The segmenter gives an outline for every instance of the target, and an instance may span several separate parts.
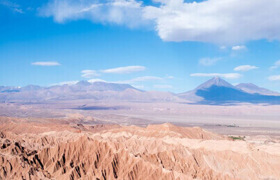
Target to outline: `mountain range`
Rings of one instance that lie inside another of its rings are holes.
[[[222,79],[219,77],[214,77],[190,91],[177,94],[168,92],[148,91],[144,91],[136,88],[128,84],[121,84],[102,82],[95,82],[91,83],[87,81],[81,81],[72,85],[66,84],[47,87],[42,87],[34,85],[30,85],[23,87],[14,87],[0,86],[0,102],[14,102],[31,103],[51,101],[72,100],[89,99],[106,101],[106,100],[129,101],[152,102],[177,102],[184,103],[207,104],[216,104],[239,103],[255,103],[276,104],[280,104],[280,94],[276,92],[257,86],[251,83],[242,83],[235,86]]]
[[[280,94],[276,92],[263,88],[257,86],[251,83],[244,83],[234,86],[226,81],[218,77],[215,77],[211,79],[200,85],[196,88],[194,90],[183,93],[178,94],[178,98],[179,97],[183,99],[187,99],[195,103],[204,104],[215,104],[236,103],[259,103],[276,104],[280,104]]]
[[[95,82],[91,83],[87,81],[81,81],[73,85],[66,84],[62,85],[58,85],[47,87],[42,87],[33,85],[29,85],[21,88],[19,87],[10,87],[0,86],[0,102],[11,102],[34,103],[52,101],[75,100],[89,99],[99,101],[97,100],[107,101],[105,100],[113,101],[111,100],[124,101],[176,101],[180,101],[180,98],[176,96],[172,93],[166,92],[144,91],[136,88],[128,84],[121,84],[102,82]]]

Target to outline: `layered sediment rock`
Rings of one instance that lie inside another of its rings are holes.
[[[70,126],[63,125],[59,131],[58,125],[53,126],[34,124],[30,123],[24,124],[7,123],[0,126],[0,179],[98,179],[102,180],[121,179],[197,179],[280,179],[280,157],[279,144],[263,145],[256,145],[248,143],[245,141],[233,141],[225,137],[209,132],[197,127],[191,128],[178,127],[171,124],[151,125],[145,128],[133,126],[124,126],[126,127],[99,125],[100,126],[68,125]],[[19,126],[24,127],[28,125],[29,129],[19,132]],[[42,127],[44,127],[41,132],[35,131]]]

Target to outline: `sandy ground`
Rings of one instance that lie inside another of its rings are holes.
[[[77,102],[68,102],[33,104],[0,104],[0,179],[18,179],[22,177],[26,179],[105,179],[164,179],[249,179],[279,179],[280,157],[280,106],[253,105],[247,104],[224,106],[192,105],[188,104],[168,103],[95,102],[79,101]]]
[[[280,105],[260,105],[244,104],[224,106],[197,105],[173,103],[167,103],[111,102],[93,102],[89,100],[84,100],[82,101],[65,101],[52,103],[34,104],[0,104],[0,116],[4,116],[34,118],[71,118],[86,124],[107,123],[125,125],[136,125],[145,126],[149,124],[158,124],[168,122],[170,122],[180,126],[198,126],[220,134],[231,135],[260,136],[272,136],[276,138],[280,137]]]

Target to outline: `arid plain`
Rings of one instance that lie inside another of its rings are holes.
[[[75,120],[76,123],[89,124],[109,124],[132,125],[145,126],[149,124],[159,124],[169,122],[181,126],[199,126],[217,133],[226,134],[255,135],[261,135],[280,136],[280,105],[244,104],[229,105],[225,106],[213,105],[205,105],[178,103],[167,102],[165,103],[160,102],[156,103],[146,102],[126,102],[106,101],[78,100],[76,101],[64,101],[52,103],[40,103],[36,104],[32,103],[20,104],[15,103],[1,104],[0,115],[10,117],[35,118],[53,118]]]
[[[0,128],[1,134],[1,165],[0,175],[2,179],[152,179],[279,179],[280,159],[280,114],[278,105],[260,105],[244,104],[223,106],[203,105],[194,105],[182,103],[168,103],[96,101],[64,101],[53,103],[43,103],[39,104],[29,103],[22,104],[18,103],[2,103],[0,108],[1,122]]]

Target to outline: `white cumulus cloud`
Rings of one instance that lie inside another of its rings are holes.
[[[107,73],[123,74],[126,74],[136,72],[142,71],[146,70],[146,67],[142,66],[126,66],[124,67],[120,67],[109,69],[103,70],[100,72]]]
[[[0,5],[4,6],[17,13],[23,14],[24,12],[22,8],[21,8],[19,4],[12,2],[8,0],[1,0],[0,3]]]
[[[143,77],[138,77],[133,79],[121,81],[117,81],[116,83],[131,84],[139,82],[154,81],[159,81],[164,79],[164,78],[153,76],[141,76]]]
[[[89,78],[99,76],[99,74],[94,70],[83,70],[81,71],[82,75],[81,76],[85,78]]]
[[[280,67],[280,60],[279,60],[275,62],[273,66],[270,67],[270,69],[276,69]]]
[[[148,20],[143,20],[142,13],[143,6],[141,1],[131,0],[84,0],[80,1],[72,0],[50,0],[50,2],[44,7],[40,9],[40,16],[53,17],[55,21],[59,23],[63,23],[72,20],[87,19],[99,23],[125,25],[129,27],[136,27],[144,25]]]
[[[91,83],[98,82],[108,82],[102,79],[91,79],[87,81]]]
[[[235,44],[258,39],[280,40],[280,36],[279,32],[280,26],[280,19],[278,18],[280,15],[280,0],[274,0],[208,0],[200,2],[186,2],[183,0],[158,0],[161,4],[159,7],[149,6],[145,8],[145,17],[154,20],[156,23],[156,30],[161,38],[166,41],[196,41],[216,43],[224,45],[227,44]]]
[[[240,65],[242,66],[238,66],[234,68],[234,71],[240,71],[244,72],[256,69],[258,69],[258,67],[250,65]]]
[[[194,77],[216,77],[216,76],[229,79],[237,79],[241,77],[242,77],[242,75],[238,73],[194,73],[189,76]]]
[[[234,46],[233,45],[232,50],[236,51],[245,50],[247,49],[247,47],[243,45],[236,45],[238,46]]]
[[[223,59],[219,57],[217,58],[212,58],[206,57],[208,58],[203,58],[199,60],[199,64],[205,66],[209,66],[213,65],[217,62]]]
[[[55,61],[41,61],[39,62],[35,62],[31,63],[32,65],[41,66],[57,66],[61,65],[61,64]]]
[[[154,25],[154,29],[163,41],[191,41],[208,42],[223,45],[232,45],[248,41],[261,39],[274,40],[280,40],[280,0],[205,0],[201,2],[189,2],[182,0],[155,0],[147,6],[139,0],[82,0],[78,1],[74,0],[50,0],[48,4],[40,9],[40,16],[53,17],[56,22],[63,23],[73,20],[85,19],[90,20],[96,23],[124,25],[130,27],[138,27],[144,25]]]

